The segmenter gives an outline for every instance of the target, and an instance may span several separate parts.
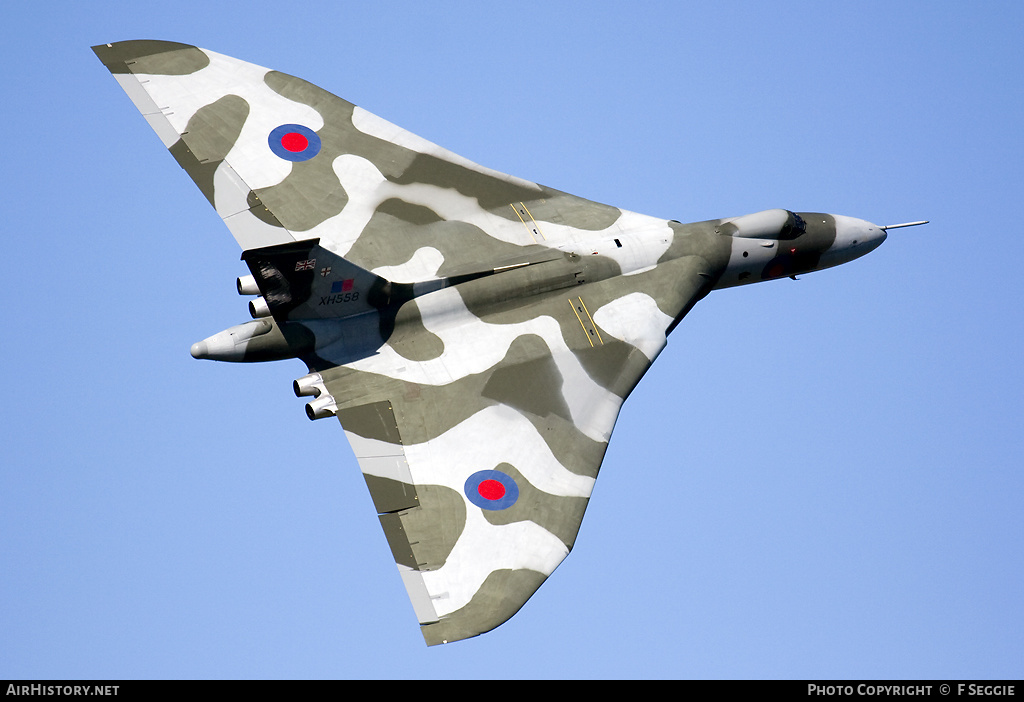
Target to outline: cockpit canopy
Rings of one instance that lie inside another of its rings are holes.
[[[806,232],[806,225],[803,219],[795,213],[784,209],[770,209],[764,211],[732,218],[724,219],[718,229],[721,233],[735,237],[780,240],[794,239]]]

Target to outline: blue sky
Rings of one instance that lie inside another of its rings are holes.
[[[1020,678],[1024,664],[1024,384],[1020,270],[1024,8],[1013,2],[703,3],[476,3],[201,3],[185,0],[172,6],[15,2],[3,12],[0,111],[8,136],[2,177],[7,267],[0,388],[0,678],[562,678]],[[773,207],[847,214],[883,224],[929,218],[927,227],[895,231],[878,251],[837,270],[711,294],[693,310],[623,409],[574,551],[517,616],[489,635],[426,649],[351,451],[337,425],[308,421],[289,384],[306,371],[299,361],[247,366],[194,361],[190,344],[248,318],[233,279],[245,271],[228,231],[88,47],[134,37],[179,40],[300,76],[479,163],[609,204],[682,222],[737,215]]]

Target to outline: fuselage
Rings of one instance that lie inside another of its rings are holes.
[[[706,292],[812,272],[849,262],[877,248],[887,237],[884,229],[869,222],[848,216],[774,209],[736,217],[685,224],[660,220],[660,224],[616,232],[607,238],[549,248],[535,247],[522,260],[491,269],[415,284],[399,283],[407,293],[381,301],[375,308],[352,315],[288,321],[281,324],[268,315],[225,330],[192,346],[193,357],[228,361],[247,362],[316,357],[333,348],[337,361],[373,353],[407,317],[400,308],[411,299],[443,294],[452,302],[450,287],[459,292],[456,304],[433,305],[432,325],[445,324],[445,319],[467,309],[481,317],[522,304],[525,300],[621,276],[637,275],[674,259],[696,256],[705,260]]]

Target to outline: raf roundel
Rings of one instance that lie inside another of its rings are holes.
[[[294,162],[306,161],[312,159],[319,153],[321,146],[321,140],[315,132],[307,127],[296,124],[284,124],[272,130],[268,138],[268,144],[273,153],[283,159]]]
[[[465,494],[471,503],[483,509],[490,510],[504,510],[515,504],[519,496],[519,489],[514,479],[505,473],[497,470],[484,470],[472,474],[467,480],[464,487]]]

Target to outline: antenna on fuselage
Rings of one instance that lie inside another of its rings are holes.
[[[930,222],[926,220],[924,221],[919,221],[897,224],[881,226],[879,228],[884,231],[885,230],[908,227],[923,225]]]

